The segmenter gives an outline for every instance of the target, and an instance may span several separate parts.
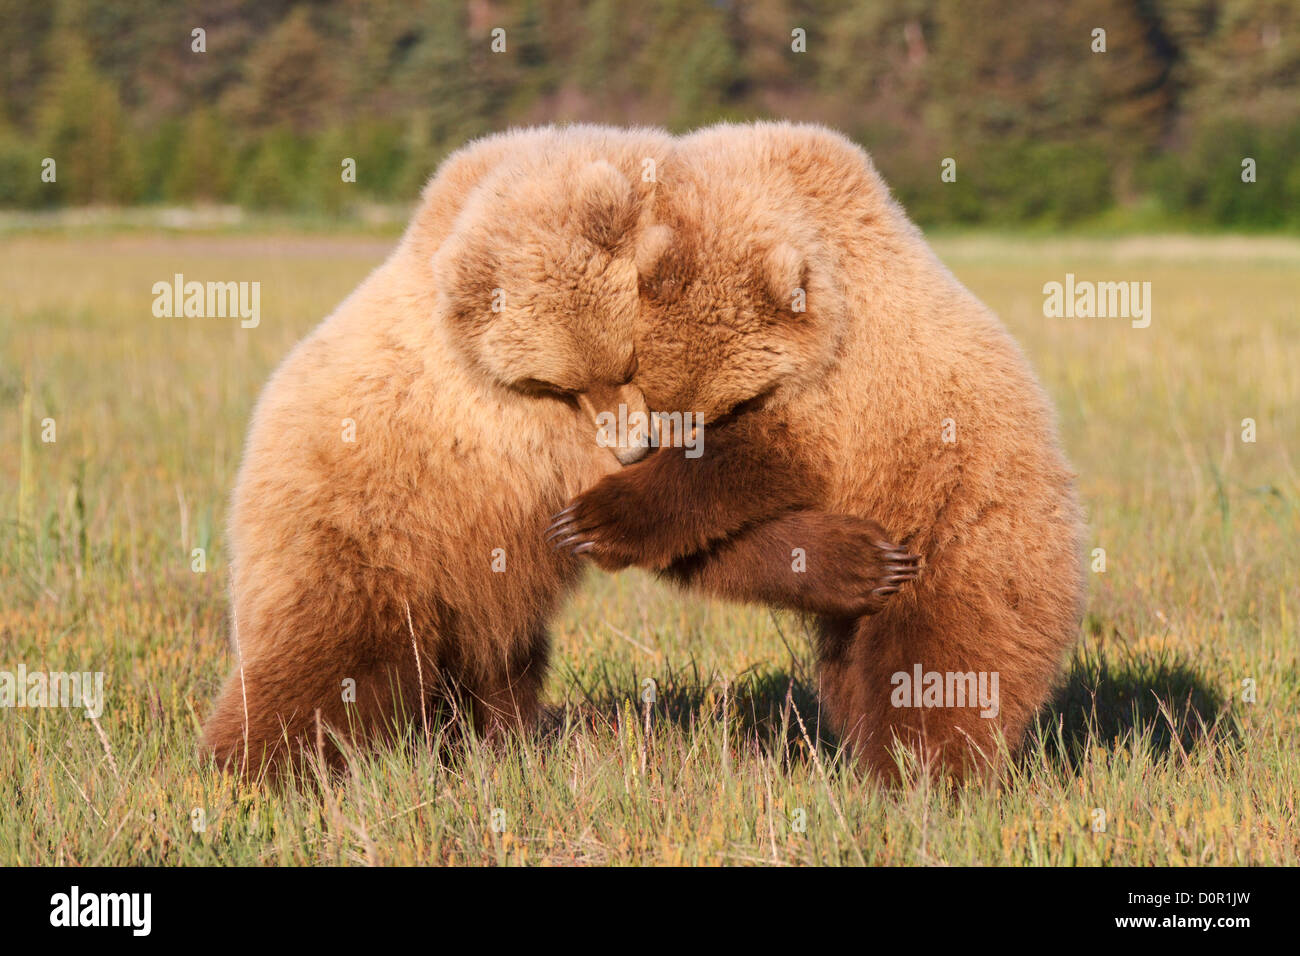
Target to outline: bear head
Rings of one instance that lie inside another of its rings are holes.
[[[638,240],[647,233],[637,225],[645,209],[645,192],[610,162],[575,151],[554,150],[503,164],[477,186],[433,260],[439,317],[453,346],[495,385],[516,392],[571,401],[586,412],[600,429],[603,415],[647,416],[645,401],[632,381],[639,368],[635,348],[642,272],[654,267],[654,252]],[[632,430],[629,440],[613,449],[623,464],[640,459],[648,448],[647,436]]]
[[[837,278],[840,271],[814,227],[793,210],[778,214],[758,202],[747,209],[743,197],[730,197],[726,182],[707,182],[695,187],[687,182],[661,193],[654,219],[639,242],[643,263],[639,270],[642,311],[637,327],[638,386],[655,412],[694,412],[697,422],[710,422],[753,400],[796,390],[813,381],[833,362],[847,324],[847,303]]]

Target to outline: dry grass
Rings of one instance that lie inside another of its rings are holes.
[[[371,238],[114,236],[9,238],[0,283],[0,669],[105,671],[109,702],[97,725],[75,710],[0,710],[0,863],[806,863],[1215,864],[1300,862],[1296,583],[1300,578],[1300,344],[1300,243],[1276,239],[1033,240],[958,236],[937,246],[957,274],[1006,319],[1054,396],[1107,572],[1095,575],[1079,656],[1015,775],[1001,791],[874,790],[819,735],[810,654],[799,620],[678,595],[640,574],[595,576],[557,622],[551,722],[542,736],[439,758],[422,746],[357,757],[351,774],[317,794],[250,791],[215,773],[196,756],[198,719],[228,667],[222,521],[251,404],[273,364],[377,262],[388,244]],[[1143,331],[1123,320],[1043,318],[1041,286],[1070,271],[1082,278],[1152,281],[1155,320]],[[260,280],[263,322],[253,331],[225,319],[154,319],[150,286],[181,271],[190,279]],[[646,717],[638,692],[644,678],[657,681],[659,700]],[[207,551],[207,573],[191,572],[191,549]],[[1241,442],[1241,420],[1257,421],[1258,442]],[[57,442],[41,442],[41,420],[56,419]],[[1257,703],[1242,701],[1245,678],[1257,684]]]

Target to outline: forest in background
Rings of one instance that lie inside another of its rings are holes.
[[[0,0],[0,207],[234,203],[246,208],[341,214],[363,203],[409,202],[443,156],[470,138],[514,125],[574,121],[661,125],[678,132],[723,119],[784,118],[830,124],[864,145],[911,214],[922,224],[1060,225],[1094,220],[1197,228],[1300,229],[1300,7],[1294,0],[910,0],[846,3],[823,0],[588,0],[208,0],[198,3],[157,0]],[[956,182],[940,182],[943,159],[956,160]],[[342,159],[355,159],[356,182],[342,181]],[[46,156],[58,163],[55,182],[41,180]],[[1256,182],[1241,179],[1245,158],[1254,159]],[[1105,30],[1106,51],[1093,53],[1097,28]],[[492,51],[497,28],[504,30],[505,51]],[[793,51],[795,30],[802,30],[806,52]],[[202,29],[204,52],[194,51],[196,29]]]

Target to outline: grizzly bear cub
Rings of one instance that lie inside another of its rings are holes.
[[[532,721],[548,652],[547,621],[583,569],[580,561],[547,549],[540,531],[561,503],[643,449],[598,447],[589,415],[620,404],[644,407],[631,385],[638,279],[632,236],[643,188],[635,174],[644,158],[667,154],[666,134],[581,127],[507,133],[467,146],[442,164],[395,253],[286,358],[263,391],[255,411],[232,503],[232,637],[238,662],[206,721],[205,740],[220,762],[256,772],[323,740],[335,760],[330,734],[370,737],[404,725],[401,720],[447,703],[469,710],[480,731]],[[560,287],[549,276],[588,273],[604,282],[598,300],[582,284]],[[501,263],[496,254],[514,239],[529,240],[537,255]],[[496,202],[503,194],[523,197],[516,220],[503,221]],[[569,232],[563,245],[549,241],[561,221]],[[565,390],[554,398],[538,390],[542,381]]]
[[[838,544],[859,520],[872,520],[925,562],[919,577],[889,601],[820,612],[818,651],[821,694],[834,726],[873,772],[895,779],[910,753],[922,766],[958,777],[994,766],[999,755],[1015,750],[1077,637],[1082,605],[1081,517],[1070,471],[1059,447],[1052,409],[1015,343],[996,318],[939,263],[858,146],[820,127],[783,124],[711,127],[677,141],[653,196],[652,230],[666,250],[643,275],[635,382],[652,410],[696,410],[706,420],[704,454],[696,460],[671,447],[607,476],[561,511],[549,532],[556,543],[611,570],[635,564],[720,596],[756,601],[802,588],[832,596],[851,583],[855,557]],[[807,572],[801,573],[794,548],[807,551]]]

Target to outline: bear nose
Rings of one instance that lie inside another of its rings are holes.
[[[602,447],[610,447],[621,464],[631,464],[644,458],[650,452],[650,433],[652,424],[647,405],[639,388],[629,383],[617,386],[595,386],[579,394],[577,398],[579,405],[590,418],[596,430],[597,443]]]
[[[648,444],[642,445],[635,445],[627,447],[620,447],[615,449],[615,456],[621,464],[626,465],[632,464],[644,458],[648,454],[650,449]]]

